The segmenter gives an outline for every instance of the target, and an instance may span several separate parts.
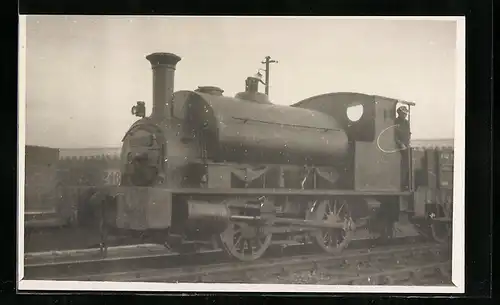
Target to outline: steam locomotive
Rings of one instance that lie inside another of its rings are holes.
[[[84,218],[98,220],[101,228],[152,237],[175,249],[182,249],[185,245],[212,244],[220,247],[237,260],[248,261],[260,258],[274,241],[310,241],[323,251],[334,254],[343,250],[359,231],[367,232],[371,238],[394,238],[395,227],[403,219],[432,218],[433,223],[450,223],[451,215],[436,212],[435,203],[424,200],[415,201],[412,162],[403,162],[406,157],[411,160],[411,149],[399,151],[395,138],[396,109],[402,105],[409,110],[414,103],[378,96],[346,92],[322,94],[301,101],[290,106],[275,105],[258,90],[259,79],[247,77],[245,91],[229,97],[219,87],[201,86],[194,90],[174,91],[175,69],[181,58],[171,53],[154,53],[147,56],[153,71],[153,107],[151,115],[147,116],[144,102],[137,102],[131,113],[141,118],[124,134],[120,160],[121,185],[93,188],[92,196],[83,202],[77,195],[72,203],[82,224]],[[348,114],[352,106],[363,111],[355,119]]]

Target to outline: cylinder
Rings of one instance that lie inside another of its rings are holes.
[[[175,69],[177,64],[181,59],[179,56],[171,53],[152,53],[145,58],[151,63],[153,74],[153,108],[151,118],[159,121],[163,121],[171,117],[171,103],[174,90]]]
[[[222,204],[216,204],[199,201],[192,200],[187,202],[188,206],[188,219],[193,220],[207,220],[223,222],[228,222],[230,218],[230,212],[226,205]]]

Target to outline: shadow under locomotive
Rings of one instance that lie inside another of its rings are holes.
[[[72,215],[77,211],[76,224],[99,228],[104,242],[109,231],[135,234],[164,243],[178,252],[189,246],[212,244],[219,246],[239,260],[254,260],[262,256],[273,240],[310,241],[326,252],[337,253],[346,247],[354,236],[360,232],[372,238],[395,238],[396,227],[406,227],[400,235],[425,233],[423,229],[429,227],[437,240],[446,241],[450,233],[451,214],[437,211],[435,202],[415,201],[412,161],[412,149],[400,149],[396,140],[396,109],[402,105],[409,111],[413,103],[377,96],[354,93],[331,93],[312,97],[290,106],[273,105],[258,89],[258,79],[250,77],[246,83],[246,90],[233,97],[224,96],[222,89],[215,87],[200,87],[193,91],[174,91],[174,72],[181,57],[168,53],[156,53],[146,56],[153,68],[153,110],[150,116],[146,118],[144,103],[139,101],[131,112],[142,118],[133,124],[124,136],[120,161],[121,182],[119,186],[92,187],[90,192],[83,187],[65,188],[63,214]],[[348,114],[350,107],[362,108],[362,115],[353,119]]]

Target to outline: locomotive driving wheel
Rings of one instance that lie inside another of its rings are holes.
[[[271,234],[265,234],[260,228],[244,223],[236,223],[234,222],[229,224],[225,231],[220,234],[219,238],[223,249],[231,256],[242,261],[252,261],[260,258],[265,252],[270,245],[272,236]]]
[[[341,229],[336,228],[315,230],[312,234],[313,243],[322,250],[331,254],[339,254],[347,247],[352,238],[354,230],[354,223],[351,217],[349,206],[346,201],[336,200],[326,200],[322,201],[317,201],[313,207],[311,215],[315,220],[321,220],[336,223],[344,223]]]

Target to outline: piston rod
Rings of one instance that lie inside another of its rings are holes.
[[[268,224],[290,225],[311,228],[337,229],[341,229],[345,226],[344,222],[331,222],[311,220],[304,220],[285,218],[280,218],[272,216],[271,217],[253,216],[231,215],[230,220],[234,221],[257,222],[264,222]]]

